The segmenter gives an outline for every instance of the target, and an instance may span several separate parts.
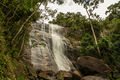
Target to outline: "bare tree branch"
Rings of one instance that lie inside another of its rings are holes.
[[[20,56],[21,52],[22,51],[24,46],[25,38],[26,33],[24,33],[22,42],[19,53],[18,54],[18,58]]]

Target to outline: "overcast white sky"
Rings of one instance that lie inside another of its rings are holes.
[[[74,3],[73,0],[65,0],[65,3],[63,5],[51,4],[53,3],[48,4],[48,7],[51,7],[49,8],[54,10],[55,9],[59,10],[57,11],[60,12],[64,12],[62,13],[72,12],[76,12],[74,13],[79,12],[83,13],[82,14],[82,15],[86,15],[86,13],[85,9],[81,6]],[[110,5],[118,2],[119,1],[120,1],[120,0],[108,0],[104,0],[104,3],[101,3],[98,8],[98,9],[95,10],[95,12],[99,15],[101,16],[99,17],[105,18],[106,17],[105,12],[106,11],[108,6],[110,6]]]

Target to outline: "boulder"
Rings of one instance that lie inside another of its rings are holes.
[[[98,76],[86,76],[81,79],[82,80],[108,80],[108,79]]]
[[[78,71],[76,70],[72,72],[66,71],[59,71],[57,74],[57,80],[64,80],[62,79],[67,80],[80,80],[82,78],[82,74]]]
[[[78,63],[80,67],[87,69],[91,71],[93,71],[97,72],[101,74],[106,74],[112,71],[110,67],[106,64],[105,63],[105,62],[99,59],[89,56],[83,56],[85,57],[80,57],[77,59],[77,63]]]
[[[38,79],[42,79],[41,78],[45,80],[56,80],[55,77],[55,73],[52,71],[37,71],[38,77],[37,75]]]
[[[64,80],[62,79],[67,80],[71,80],[72,76],[73,75],[69,72],[67,71],[59,71],[57,74],[57,79],[60,80]]]
[[[78,71],[76,70],[72,72],[74,73],[73,74],[79,77],[80,78],[82,78],[83,75]]]
[[[82,72],[80,72],[76,70],[72,72],[74,73],[72,74],[73,76],[71,80],[79,80],[84,76],[80,73]]]

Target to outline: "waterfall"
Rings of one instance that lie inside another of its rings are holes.
[[[52,33],[51,32],[52,39],[53,49],[54,59],[57,65],[59,70],[70,71],[71,68],[70,67],[71,63],[68,58],[64,55],[65,49],[64,44],[62,38],[63,37],[61,33],[61,32],[63,28],[57,25],[55,25],[51,24],[50,26]]]
[[[71,62],[64,53],[65,53],[65,42],[62,40],[66,38],[62,35],[63,31],[63,27],[57,25],[51,24],[47,24],[35,23],[32,27],[32,29],[30,33],[29,46],[30,44],[31,50],[31,62],[35,68],[43,71],[49,71],[47,70],[51,71],[51,70],[55,72],[58,71],[62,70],[65,71],[70,71],[72,66],[73,69],[73,66]]]

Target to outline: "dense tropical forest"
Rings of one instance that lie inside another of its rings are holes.
[[[67,14],[61,12],[57,14],[57,16],[51,21],[49,21],[49,23],[56,24],[64,27],[65,31],[64,36],[68,39],[69,39],[72,45],[75,52],[79,57],[86,56],[91,56],[104,61],[107,65],[108,64],[112,71],[107,74],[109,78],[109,80],[120,80],[120,1],[117,3],[108,7],[108,9],[105,14],[110,14],[104,19],[100,18],[99,15],[93,13],[93,12],[103,0],[87,0],[89,1],[81,0],[74,0],[75,3],[79,5],[83,5],[86,10],[88,17],[84,16],[79,12],[75,13],[69,13],[71,12],[65,13]],[[22,59],[24,53],[24,49],[27,44],[29,40],[29,33],[31,30],[31,24],[35,23],[38,19],[42,18],[41,15],[42,11],[38,8],[43,4],[44,6],[48,6],[46,5],[51,2],[53,3],[56,1],[60,6],[65,1],[59,0],[11,0],[0,0],[0,80],[45,80],[43,78],[39,77],[36,78],[36,74],[30,65],[30,64],[25,63]],[[119,77],[114,76],[114,75],[118,75]],[[62,80],[68,80],[66,79],[59,79]]]

